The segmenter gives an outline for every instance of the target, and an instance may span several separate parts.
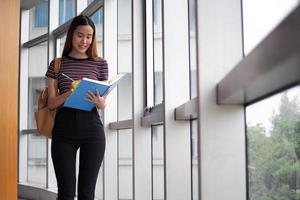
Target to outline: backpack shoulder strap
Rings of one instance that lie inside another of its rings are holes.
[[[55,73],[58,73],[60,69],[61,65],[61,58],[55,58],[54,61],[54,69]]]

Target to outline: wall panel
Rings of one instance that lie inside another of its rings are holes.
[[[198,53],[199,65],[198,75],[199,79],[199,125],[199,138],[200,144],[199,155],[201,160],[199,177],[201,178],[200,192],[202,200],[217,200],[221,199],[228,200],[245,200],[246,196],[245,131],[244,110],[243,106],[220,106],[216,104],[216,85],[243,57],[242,45],[241,4],[241,0],[231,0],[227,1],[217,0],[198,0],[198,45],[199,49]]]
[[[19,24],[20,4],[20,0],[0,0],[0,20],[1,24],[0,35],[0,72],[1,76],[0,81],[0,90],[1,94],[0,103],[0,113],[1,111],[0,120],[1,137],[0,144],[0,199],[17,199],[17,151],[18,107],[18,75],[19,47]]]

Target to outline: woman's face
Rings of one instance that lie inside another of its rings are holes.
[[[72,51],[74,51],[79,54],[86,54],[86,52],[90,46],[92,42],[93,34],[93,30],[91,26],[87,25],[78,25],[73,34],[72,47]]]

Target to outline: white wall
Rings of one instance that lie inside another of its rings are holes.
[[[117,93],[114,89],[107,99],[108,104],[105,110],[105,116],[106,130],[105,128],[106,136],[106,149],[103,166],[104,168],[104,193],[105,199],[118,200],[118,192],[117,167],[118,163],[117,156],[117,131],[109,130],[106,123],[110,122],[117,121]],[[105,0],[104,3],[104,45],[104,58],[108,61],[109,69],[109,74],[112,75],[117,73],[117,0]]]
[[[191,199],[191,174],[190,129],[190,125],[189,121],[174,121],[174,108],[190,100],[189,91],[189,59],[188,10],[188,1],[176,0],[164,0],[163,9],[164,28],[163,35],[164,68],[163,79],[164,89],[163,98],[164,109],[165,159],[166,195],[167,200],[176,200]]]
[[[201,181],[201,200],[215,200],[219,199],[228,200],[241,200],[246,199],[246,193],[245,138],[244,111],[243,106],[224,106],[216,105],[216,85],[236,64],[242,57],[241,18],[241,10],[240,0],[230,0],[226,1],[218,0],[198,0],[198,27],[199,31],[198,35],[199,55],[199,76],[200,130],[200,147],[201,169],[200,173]]]

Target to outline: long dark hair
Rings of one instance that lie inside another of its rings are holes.
[[[86,53],[87,53],[87,56],[94,59],[98,59],[98,54],[96,46],[96,31],[95,26],[93,22],[88,16],[83,15],[79,15],[75,17],[74,17],[68,29],[67,35],[63,51],[62,56],[68,56],[72,49],[72,44],[73,36],[74,32],[78,26],[83,25],[88,25],[92,27],[93,31],[92,42]]]

